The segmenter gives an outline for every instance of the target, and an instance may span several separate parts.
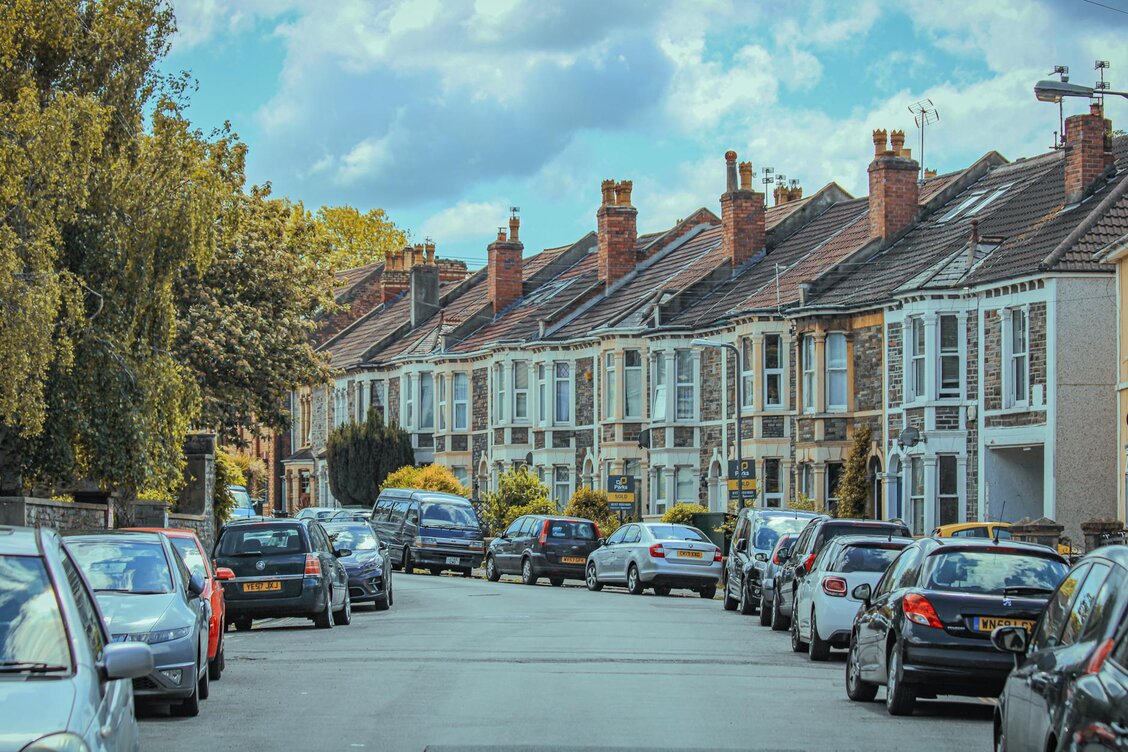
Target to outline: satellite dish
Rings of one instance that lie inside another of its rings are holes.
[[[642,448],[650,449],[650,429],[642,429],[639,434],[638,441],[638,446]]]
[[[898,442],[901,447],[912,447],[921,442],[922,438],[919,430],[911,426],[901,431],[898,437]]]

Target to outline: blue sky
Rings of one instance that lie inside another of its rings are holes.
[[[1128,58],[1124,54],[1128,15],[1081,0],[936,0],[775,2],[680,0],[175,0],[179,30],[164,68],[191,71],[200,82],[189,115],[205,131],[228,119],[249,146],[248,178],[314,208],[324,203],[383,208],[417,240],[430,235],[442,254],[479,266],[510,205],[520,206],[526,251],[567,243],[594,227],[602,178],[633,179],[640,231],[661,229],[703,205],[718,211],[725,150],[734,149],[758,171],[768,165],[812,191],[832,180],[856,195],[864,195],[873,128],[903,128],[916,153],[917,135],[907,105],[930,97],[941,115],[926,138],[926,165],[942,172],[959,168],[992,149],[1011,159],[1045,151],[1058,124],[1056,106],[1035,102],[1031,87],[1057,64],[1069,64],[1073,82],[1092,84],[1094,59],[1110,59],[1113,88],[1128,89]],[[1128,100],[1109,98],[1107,112],[1117,128],[1128,125]],[[1127,12],[1128,0],[1101,0]],[[1067,106],[1067,115],[1085,107],[1079,99]]]

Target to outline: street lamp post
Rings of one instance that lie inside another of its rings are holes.
[[[732,351],[735,355],[737,368],[736,385],[736,458],[738,473],[739,500],[743,506],[743,479],[739,477],[742,472],[742,398],[741,380],[743,373],[742,353],[738,347],[732,343],[703,339],[695,339],[690,342],[693,347],[706,348],[727,349]]]
[[[1071,97],[1092,98],[1096,96],[1115,95],[1128,98],[1128,92],[1114,91],[1065,82],[1050,79],[1037,82],[1034,87],[1035,96],[1040,101],[1058,103],[1065,97]]]

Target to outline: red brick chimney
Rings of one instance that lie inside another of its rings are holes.
[[[602,203],[597,213],[598,253],[598,273],[607,288],[632,271],[638,258],[635,249],[637,237],[637,210],[631,204],[632,181],[622,181],[604,180],[601,185]]]
[[[873,134],[874,158],[869,167],[869,225],[871,237],[889,238],[895,236],[913,223],[919,210],[919,188],[918,181],[919,165],[904,148],[904,132],[896,130],[889,134],[890,148],[886,145],[887,135],[885,130],[874,130]]]
[[[752,189],[752,170],[749,161],[739,164],[739,185],[738,180],[737,152],[731,150],[725,153],[726,165],[726,191],[721,197],[722,243],[725,256],[735,268],[745,263],[764,248],[766,239],[765,218],[765,196]]]
[[[509,219],[510,235],[507,240],[505,228],[499,228],[497,239],[488,246],[488,279],[489,293],[495,316],[522,296],[523,288],[523,245],[519,240],[519,219],[515,214]]]
[[[381,303],[387,304],[408,290],[410,276],[409,267],[412,251],[409,247],[398,251],[388,252],[385,261],[385,268],[381,277]]]
[[[1089,113],[1071,116],[1065,120],[1066,145],[1065,150],[1065,196],[1067,204],[1078,203],[1097,179],[1103,177],[1113,162],[1110,137],[1112,123],[1104,118],[1102,104],[1092,103]]]

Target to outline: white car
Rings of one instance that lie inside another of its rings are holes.
[[[814,661],[826,660],[831,648],[848,648],[854,618],[863,604],[851,595],[857,586],[868,583],[873,588],[888,566],[903,548],[912,543],[914,539],[903,537],[842,536],[831,541],[812,562],[810,572],[803,572],[797,591],[791,628],[791,645],[794,652],[808,651],[810,659]]]
[[[672,588],[686,588],[698,593],[702,598],[713,599],[723,570],[721,550],[699,529],[683,524],[642,522],[625,524],[588,555],[585,571],[588,590],[599,591],[606,584],[625,585],[631,594],[640,594],[650,586],[658,596],[668,595]]]

